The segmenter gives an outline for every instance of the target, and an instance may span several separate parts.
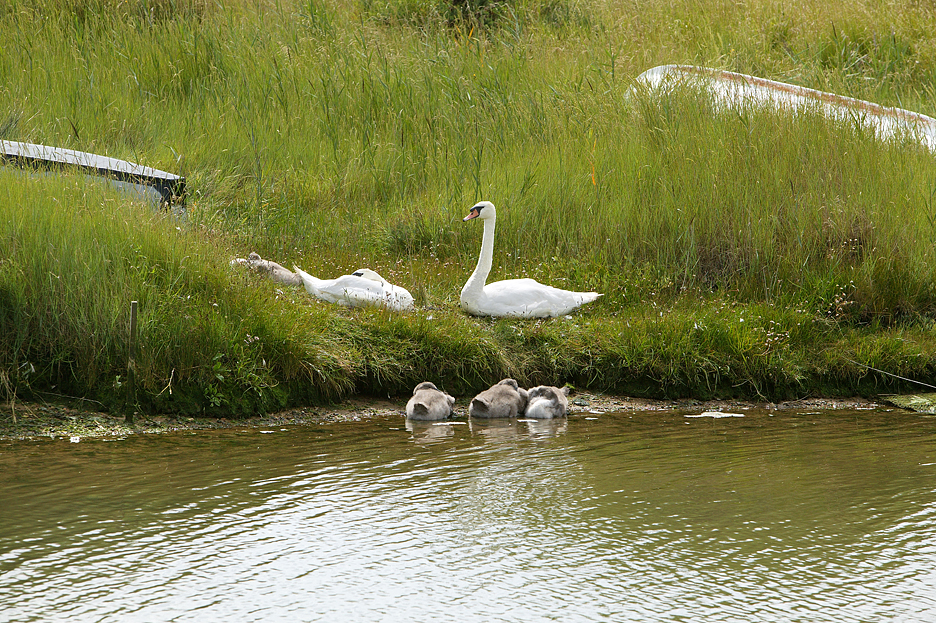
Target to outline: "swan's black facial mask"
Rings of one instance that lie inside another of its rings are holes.
[[[477,218],[480,216],[480,213],[483,206],[475,206],[470,209],[469,215],[463,218],[463,222]]]

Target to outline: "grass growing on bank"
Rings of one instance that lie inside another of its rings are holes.
[[[244,414],[359,392],[403,395],[427,378],[458,394],[471,393],[509,374],[526,383],[563,383],[646,396],[738,396],[776,399],[812,394],[868,394],[910,387],[865,366],[934,384],[936,295],[933,252],[936,176],[933,156],[911,142],[881,144],[858,128],[834,126],[811,114],[795,118],[754,110],[719,116],[703,95],[688,92],[665,98],[630,95],[631,78],[654,64],[689,62],[745,71],[933,114],[935,22],[924,10],[868,1],[843,14],[817,2],[792,15],[770,3],[648,3],[640,9],[612,2],[509,2],[483,20],[458,22],[433,3],[203,2],[196,0],[79,3],[45,0],[0,8],[0,31],[10,43],[0,54],[0,137],[94,151],[187,175],[191,192],[189,221],[176,223],[86,180],[2,172],[0,182],[0,314],[0,391],[4,397],[55,394],[90,398],[112,408],[124,407],[129,300],[141,301],[137,400],[145,409]],[[457,309],[458,293],[478,257],[481,229],[460,219],[480,197],[496,202],[499,216],[493,279],[526,275],[562,287],[598,290],[606,295],[572,318],[541,322],[467,318]],[[420,309],[412,315],[332,308],[230,269],[228,260],[251,251],[326,278],[367,265],[414,292]]]
[[[140,302],[136,373],[143,404],[172,405],[187,411],[223,405],[234,411],[285,404],[289,396],[305,395],[307,399],[336,397],[352,389],[350,350],[323,328],[333,322],[323,310],[285,304],[269,310],[265,294],[245,287],[206,239],[176,226],[169,218],[153,214],[148,206],[134,204],[115,190],[85,177],[30,176],[3,171],[0,175],[0,228],[6,251],[0,265],[0,328],[5,338],[0,344],[0,360],[10,363],[0,374],[0,381],[7,391],[34,387],[54,395],[91,397],[107,406],[125,403],[129,341],[129,301]]]

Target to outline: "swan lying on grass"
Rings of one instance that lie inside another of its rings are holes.
[[[469,413],[470,417],[487,418],[513,418],[523,413],[527,402],[527,391],[519,387],[517,381],[511,378],[506,378],[487,390],[481,392],[472,400],[469,406]]]
[[[540,419],[547,419],[563,417],[568,413],[568,399],[569,387],[558,388],[553,386],[538,386],[528,390],[528,400],[524,416],[529,418]]]
[[[288,285],[298,286],[302,285],[301,277],[297,274],[270,260],[263,260],[256,252],[251,252],[247,258],[236,258],[230,262],[232,266],[239,265],[246,266],[260,273],[269,275],[274,281]]]
[[[415,387],[413,394],[406,406],[406,417],[415,420],[442,420],[447,418],[452,414],[455,398],[439,389],[432,382],[422,382]]]
[[[463,220],[481,219],[484,223],[481,251],[476,268],[463,288],[461,295],[461,308],[468,313],[477,316],[536,318],[554,317],[568,314],[580,306],[595,300],[602,295],[594,292],[572,292],[542,284],[532,279],[514,279],[485,284],[492,266],[496,212],[494,205],[487,201],[481,201],[471,208],[470,212]]]
[[[394,311],[402,311],[412,309],[414,305],[414,300],[411,294],[404,288],[390,284],[374,271],[369,269],[360,269],[349,275],[344,275],[334,279],[317,279],[294,265],[295,272],[299,275],[306,290],[313,297],[343,306],[352,307],[381,306]]]

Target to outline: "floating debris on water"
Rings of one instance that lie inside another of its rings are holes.
[[[701,418],[706,417],[717,418],[740,417],[744,417],[744,415],[739,413],[734,413],[715,411],[706,411],[700,414],[688,414],[684,416],[687,418]]]

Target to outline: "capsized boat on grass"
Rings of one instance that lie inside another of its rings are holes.
[[[4,140],[0,140],[0,162],[6,162],[38,169],[74,169],[92,176],[112,179],[119,188],[136,192],[146,199],[152,195],[155,203],[167,206],[175,206],[175,211],[184,212],[186,199],[185,178],[181,176],[131,162],[87,152],[38,144]]]
[[[684,65],[663,65],[645,71],[636,78],[637,87],[653,90],[672,87],[687,83],[705,88],[711,93],[719,104],[730,107],[755,104],[796,111],[814,109],[837,121],[857,123],[874,131],[880,141],[905,136],[916,139],[931,152],[936,153],[936,119],[923,114],[899,108],[885,106],[872,102],[754,76],[705,67]]]

